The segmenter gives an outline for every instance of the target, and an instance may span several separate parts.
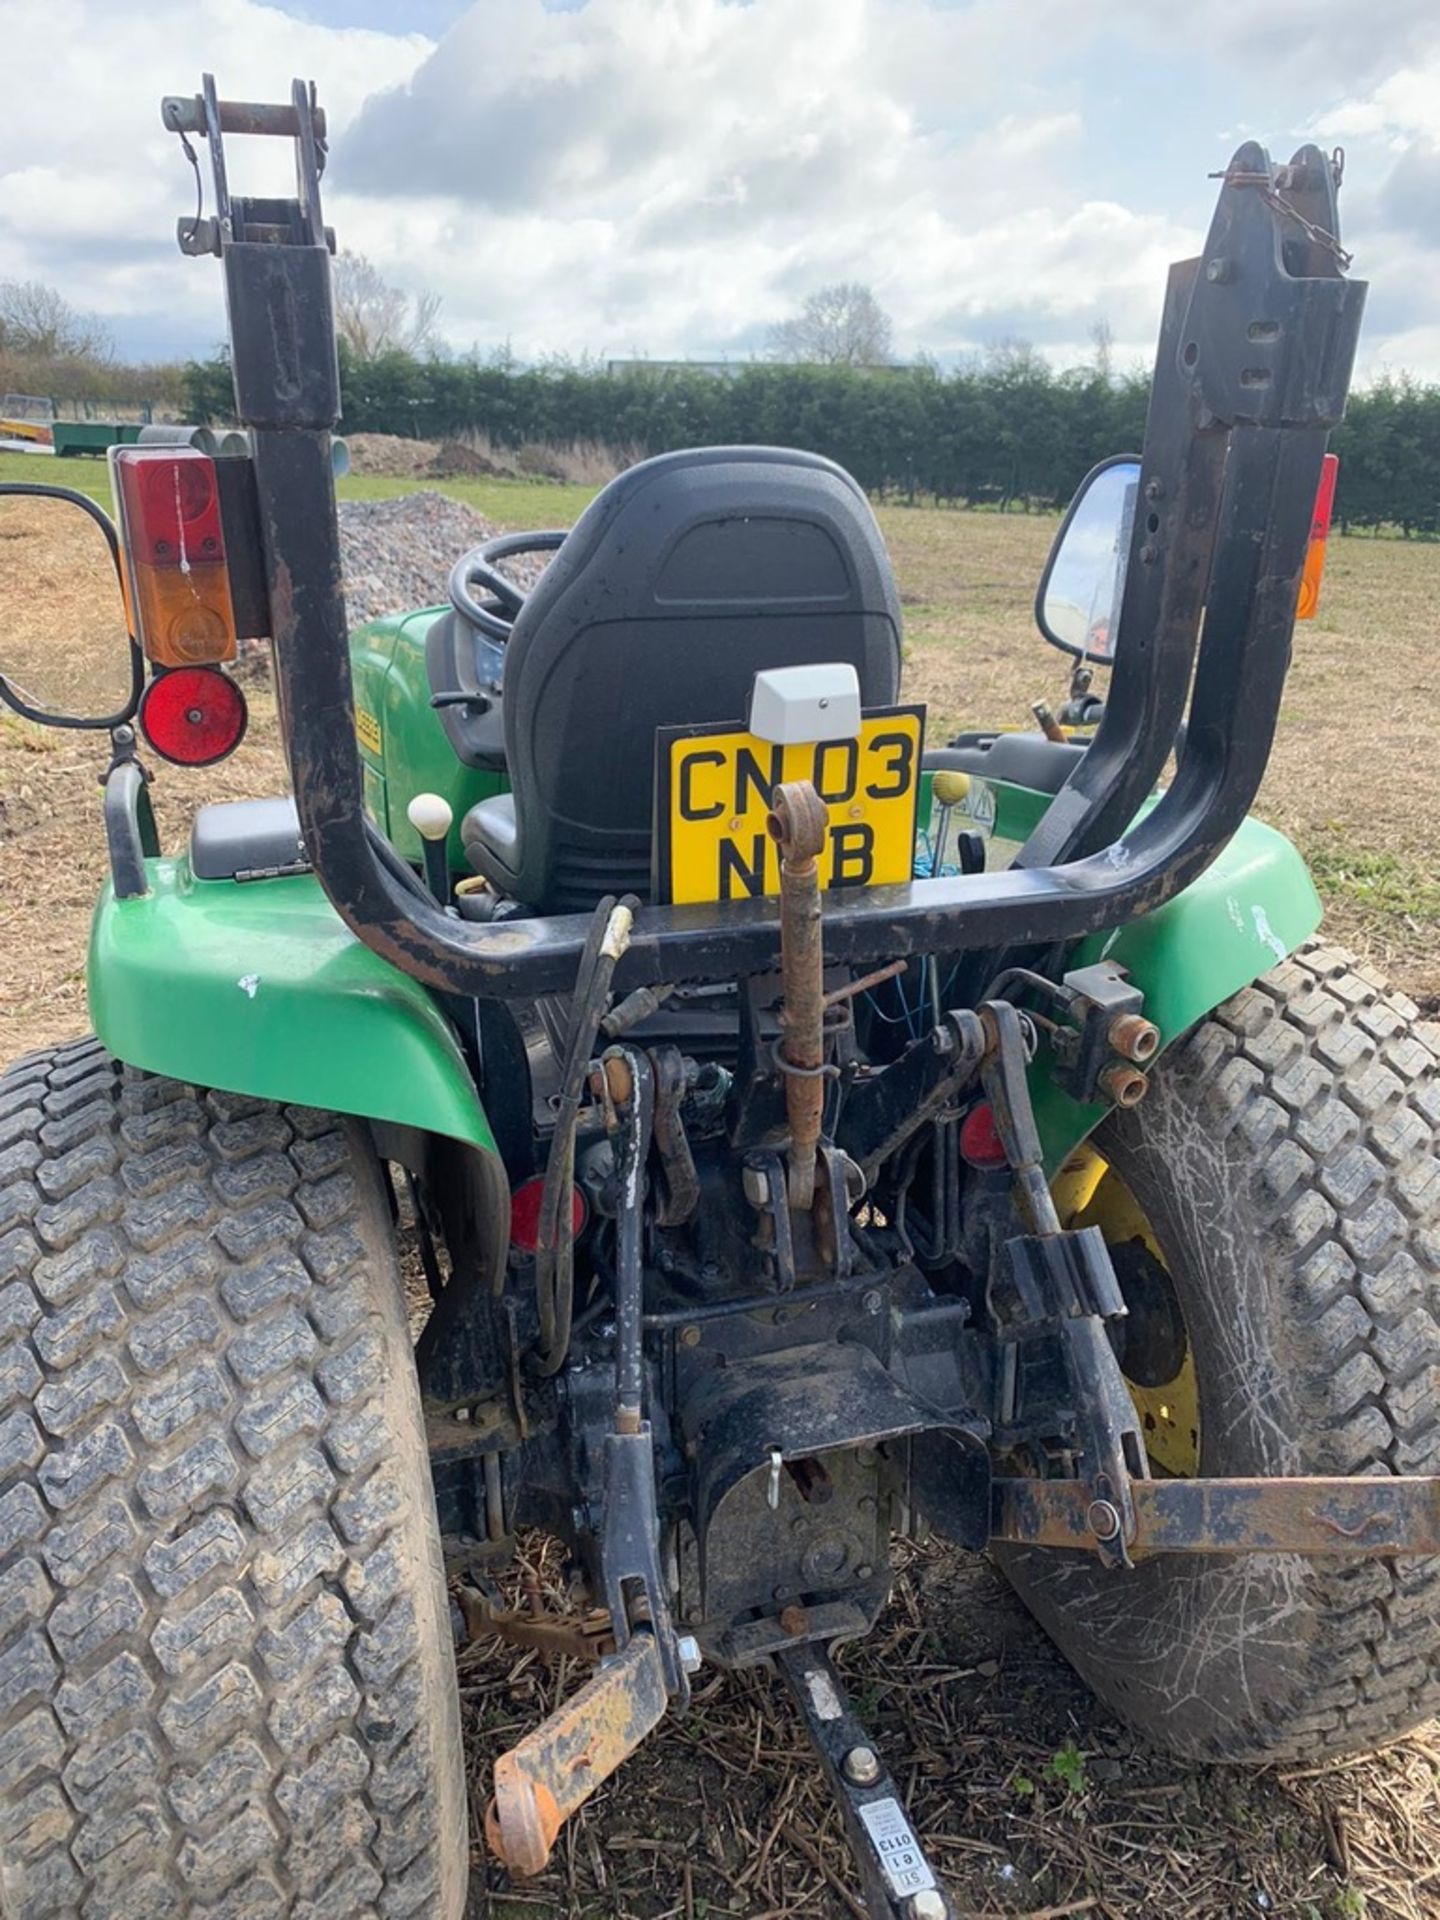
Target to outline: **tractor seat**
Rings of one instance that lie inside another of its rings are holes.
[[[602,490],[573,528],[516,618],[504,661],[504,729],[511,793],[482,800],[462,820],[462,842],[472,866],[504,894],[541,913],[585,911],[608,891],[650,897],[655,735],[660,726],[718,726],[747,720],[754,674],[769,667],[837,662],[854,664],[865,708],[894,704],[900,681],[900,612],[888,556],[865,495],[845,470],[815,455],[746,446],[664,454],[627,470]]]

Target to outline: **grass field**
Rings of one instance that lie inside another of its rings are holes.
[[[929,1547],[907,1548],[896,1598],[874,1639],[843,1657],[851,1681],[965,1915],[1227,1920],[1259,1913],[1297,1920],[1431,1920],[1440,1909],[1440,1733],[1432,1727],[1369,1760],[1259,1774],[1185,1766],[1154,1753],[1097,1707],[985,1563]],[[1326,897],[1331,929],[1433,1008],[1440,1003],[1440,883],[1434,867],[1435,719],[1440,689],[1434,610],[1440,603],[1440,546],[1336,539],[1319,622],[1300,631],[1280,736],[1259,809],[1302,845]],[[524,1892],[492,1890],[477,1863],[476,1912],[507,1920],[554,1915],[653,1920],[857,1916],[844,1850],[804,1744],[775,1686],[763,1676],[704,1677],[693,1716],[663,1730],[566,1833],[553,1872]],[[930,702],[932,739],[961,724],[1026,723],[1031,699],[1063,697],[1066,663],[1035,636],[1028,607],[1054,522],[1017,516],[882,508],[907,616],[907,691]],[[83,1030],[85,930],[104,861],[95,780],[105,767],[104,744],[0,718],[0,1056]],[[576,1678],[483,1642],[461,1654],[461,1681],[478,1805],[488,1764]],[[197,802],[279,789],[285,780],[271,702],[256,692],[250,738],[231,762],[196,776],[160,768],[154,793],[163,841],[176,845]],[[75,604],[57,611],[0,536],[0,661],[23,640],[27,674],[44,673],[46,645],[64,653],[69,684],[94,646]],[[437,483],[507,526],[562,524],[585,502],[584,489],[484,480]],[[0,455],[0,480],[41,478],[107,494],[103,466]],[[399,493],[413,483],[358,478],[341,484],[347,498]]]

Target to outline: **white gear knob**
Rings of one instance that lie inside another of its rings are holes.
[[[420,792],[411,799],[407,808],[407,816],[411,825],[424,840],[435,842],[443,840],[449,832],[453,821],[453,809],[443,797],[431,792]]]

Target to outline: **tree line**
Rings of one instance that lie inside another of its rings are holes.
[[[507,357],[423,358],[396,349],[363,360],[341,343],[343,430],[442,440],[481,430],[497,448],[593,441],[650,455],[689,445],[752,443],[802,446],[845,465],[873,496],[1040,510],[1061,506],[1096,459],[1142,444],[1149,382],[1139,375],[1110,376],[1100,366],[1059,372],[1026,347],[1000,348],[978,365],[945,372],[933,365],[881,370],[761,363],[741,365],[728,377],[682,367],[633,365],[613,373],[600,366],[560,362],[522,368]],[[1407,535],[1440,530],[1440,389],[1400,375],[1356,393],[1332,443],[1342,460],[1337,516],[1344,529],[1396,527]],[[186,367],[187,414],[198,421],[227,420],[234,404],[224,358]]]
[[[346,430],[445,440],[479,432],[498,450],[599,445],[633,458],[694,444],[785,443],[820,451],[844,465],[875,496],[1042,509],[1063,505],[1094,460],[1142,444],[1149,381],[1111,372],[1108,329],[1097,330],[1094,364],[1060,372],[1023,343],[1008,344],[946,374],[931,362],[887,367],[891,323],[867,286],[847,283],[821,289],[772,333],[771,348],[782,360],[739,365],[723,374],[677,364],[550,362],[525,368],[508,355],[452,357],[441,352],[435,328],[439,299],[392,289],[364,256],[341,254],[334,272]],[[73,308],[47,284],[0,281],[0,392],[28,393],[103,406],[146,400],[198,423],[230,420],[233,403],[229,366],[222,356],[180,367],[122,365],[102,322]],[[1356,393],[1332,442],[1342,461],[1336,512],[1341,528],[1398,529],[1406,535],[1440,533],[1440,388],[1401,374]]]
[[[0,281],[0,393],[37,397],[77,410],[87,403],[128,407],[141,400],[165,409],[178,409],[183,393],[180,364],[131,365],[117,360],[109,332],[97,317],[77,311],[52,286],[36,281]]]

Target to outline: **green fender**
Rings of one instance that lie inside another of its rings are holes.
[[[96,906],[88,960],[88,994],[96,1033],[116,1057],[138,1068],[219,1089],[409,1126],[495,1154],[493,1133],[454,1035],[428,991],[362,945],[344,926],[311,875],[248,881],[195,881],[181,858],[148,860],[149,892],[119,901],[107,884]]]

